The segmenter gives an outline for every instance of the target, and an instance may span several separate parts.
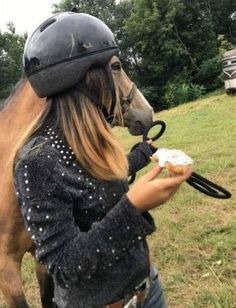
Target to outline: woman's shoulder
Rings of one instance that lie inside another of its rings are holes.
[[[50,142],[48,138],[42,135],[38,135],[31,138],[22,146],[19,152],[17,157],[16,164],[20,162],[24,162],[25,163],[30,162],[34,162],[42,161],[45,165],[46,161],[45,159],[47,156],[47,160],[49,163],[49,158],[51,158],[50,161],[51,164],[58,156],[59,158],[59,154],[50,144]]]

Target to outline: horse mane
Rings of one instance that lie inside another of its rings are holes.
[[[9,96],[5,99],[1,105],[0,103],[0,112],[3,111],[3,110],[8,104],[12,102],[13,98],[17,95],[19,91],[26,81],[26,78],[24,77],[22,77],[16,84],[12,89]]]

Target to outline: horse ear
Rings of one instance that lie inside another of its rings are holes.
[[[71,10],[71,12],[78,13],[79,12],[78,7],[79,6],[74,6]]]

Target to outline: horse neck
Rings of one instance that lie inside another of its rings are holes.
[[[24,81],[20,87],[15,95],[11,98],[3,109],[0,113],[0,133],[2,128],[8,126],[8,124],[11,124],[11,131],[15,127],[19,128],[19,124],[21,126],[27,126],[45,106],[45,100],[37,97],[33,90],[28,81]]]
[[[45,106],[45,100],[37,97],[30,85],[28,81],[23,81],[22,83],[16,92],[8,101],[6,105],[0,113],[0,150],[2,151],[7,149],[11,149],[27,127],[35,118]]]

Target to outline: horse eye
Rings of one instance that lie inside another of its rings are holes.
[[[116,62],[111,65],[112,70],[119,70],[120,72],[121,68],[121,64],[118,62]]]

